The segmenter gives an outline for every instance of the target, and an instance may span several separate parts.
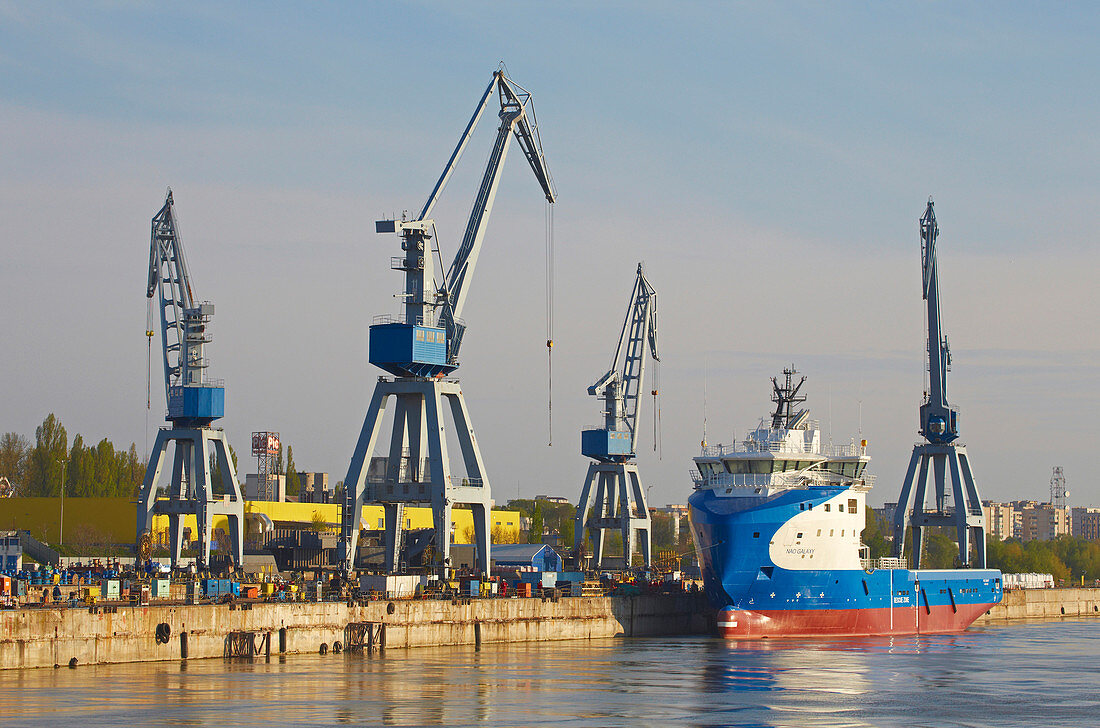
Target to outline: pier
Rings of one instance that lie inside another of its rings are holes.
[[[92,664],[271,655],[439,646],[643,636],[709,634],[713,629],[713,613],[700,593],[594,597],[428,600],[382,600],[350,605],[345,602],[286,603],[246,602],[208,605],[98,606],[81,608],[39,607],[0,611],[0,669],[76,666]]]

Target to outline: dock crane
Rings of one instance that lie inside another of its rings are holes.
[[[346,477],[341,519],[340,561],[345,574],[354,568],[361,507],[366,502],[382,503],[385,511],[385,568],[391,572],[399,566],[405,505],[409,503],[431,503],[441,572],[445,576],[448,569],[452,503],[468,504],[472,507],[479,571],[489,573],[491,488],[458,380],[444,378],[459,366],[459,353],[466,327],[462,315],[500,180],[500,175],[512,138],[519,143],[549,205],[557,198],[544,157],[530,93],[497,69],[424,206],[416,217],[379,220],[375,232],[399,234],[403,255],[391,259],[391,268],[405,273],[402,315],[376,317],[370,328],[369,361],[394,377],[379,377]],[[432,211],[494,93],[499,101],[499,127],[460,246],[442,282],[436,280],[435,260],[442,262]],[[454,476],[448,451],[442,402],[449,404],[466,476]],[[396,400],[388,457],[372,459],[389,398]]]
[[[956,442],[959,435],[957,410],[947,402],[947,373],[950,369],[951,357],[947,338],[941,331],[936,244],[939,231],[934,212],[934,203],[930,197],[920,223],[922,253],[923,297],[926,302],[928,367],[930,387],[920,408],[920,433],[927,442],[915,444],[894,519],[894,549],[896,557],[902,556],[907,527],[912,524],[912,559],[914,568],[920,568],[923,530],[928,527],[952,526],[956,528],[960,565],[981,568],[986,567],[985,520],[981,502],[973,478],[966,447]],[[934,508],[926,510],[925,503],[930,463],[934,472],[935,500]],[[949,469],[953,506],[947,506],[946,482]],[[916,488],[911,511],[910,498],[915,483]],[[971,558],[971,542],[975,554]]]
[[[593,564],[602,569],[605,556],[604,540],[607,530],[616,529],[622,533],[625,568],[630,569],[632,557],[639,540],[643,559],[647,569],[651,563],[651,520],[635,457],[636,453],[638,405],[644,382],[647,348],[654,361],[659,361],[657,342],[657,294],[644,275],[640,262],[630,301],[610,369],[587,389],[589,394],[604,400],[604,427],[581,431],[581,451],[584,456],[592,458],[576,510],[574,531],[579,556],[586,528],[593,547]]]
[[[146,334],[153,338],[153,299],[159,297],[163,364],[168,426],[160,429],[149,458],[137,508],[137,543],[139,555],[149,550],[153,515],[164,514],[169,518],[173,566],[181,559],[184,516],[195,516],[198,527],[200,564],[209,565],[214,517],[227,517],[232,562],[240,566],[243,549],[243,499],[224,431],[211,425],[224,415],[225,388],[223,381],[207,378],[205,348],[212,340],[208,330],[215,310],[212,302],[195,300],[176,217],[172,192],[169,188],[163,206],[152,220],[148,281],[149,321]],[[158,498],[158,485],[170,444],[175,446],[167,498]],[[216,459],[219,482],[214,482],[210,455]]]

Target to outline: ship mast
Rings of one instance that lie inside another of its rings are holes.
[[[792,378],[799,373],[793,366],[783,369],[784,383],[781,387],[776,377],[772,377],[773,391],[771,399],[776,405],[776,410],[772,415],[772,429],[792,429],[795,421],[801,419],[807,410],[793,411],[793,405],[805,402],[806,396],[798,396],[798,392],[806,380],[804,375],[796,384],[792,384]]]

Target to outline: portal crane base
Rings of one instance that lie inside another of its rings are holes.
[[[353,569],[360,526],[361,508],[366,503],[382,503],[385,511],[385,569],[393,573],[399,560],[404,526],[402,513],[405,504],[428,503],[432,508],[436,534],[436,552],[440,554],[440,577],[449,577],[449,559],[451,512],[452,504],[469,504],[472,510],[478,570],[487,576],[490,563],[490,539],[491,491],[459,382],[454,380],[407,378],[390,379],[380,378],[372,397],[346,478],[341,523],[340,562],[346,574]],[[386,407],[391,398],[395,400],[392,435],[384,470],[368,476],[372,455],[378,442]],[[466,476],[452,476],[442,404],[444,400],[449,404]]]
[[[165,429],[159,431],[151,454],[137,507],[137,536],[152,530],[154,515],[167,515],[169,519],[172,563],[178,566],[183,548],[183,522],[186,515],[194,516],[198,527],[200,565],[209,565],[215,516],[225,516],[228,521],[230,556],[234,565],[242,564],[244,511],[243,498],[229,451],[226,435],[222,429],[201,427]],[[170,444],[174,444],[172,471],[167,498],[158,498],[158,487],[162,469],[167,457]],[[214,484],[210,458],[214,454],[222,482]]]
[[[593,548],[592,563],[597,570],[605,568],[605,537],[608,530],[618,530],[622,536],[624,555],[624,568],[630,568],[635,550],[640,547],[645,568],[650,568],[652,555],[651,542],[652,524],[636,462],[616,463],[595,462],[590,464],[578,505],[574,530],[577,539],[582,539],[586,529]]]
[[[981,502],[973,478],[965,445],[951,443],[946,444],[918,444],[914,448],[895,515],[894,549],[896,556],[902,556],[907,527],[912,525],[912,563],[914,568],[920,568],[924,528],[954,525],[956,529],[960,565],[986,569],[985,520]],[[936,503],[934,509],[925,509],[925,503],[930,463],[934,472]],[[953,509],[946,506],[946,483],[949,470],[952,490]],[[916,489],[911,511],[909,499],[915,483]],[[971,543],[974,551],[972,564]]]

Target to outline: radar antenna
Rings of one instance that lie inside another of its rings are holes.
[[[793,364],[789,369],[784,368],[783,372],[785,383],[781,386],[778,382],[776,376],[771,378],[773,386],[772,401],[776,403],[776,411],[772,415],[772,429],[793,429],[797,421],[802,420],[807,410],[793,411],[793,405],[802,403],[806,401],[806,395],[798,396],[798,392],[806,380],[804,375],[796,384],[792,384],[792,377],[798,373]]]

